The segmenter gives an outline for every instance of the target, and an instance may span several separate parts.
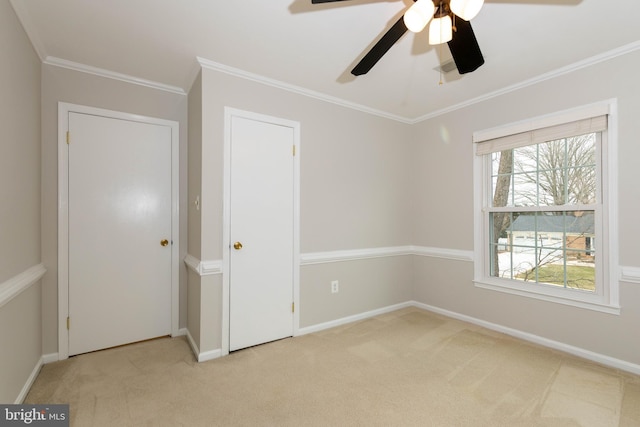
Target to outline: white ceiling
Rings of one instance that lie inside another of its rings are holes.
[[[436,67],[451,57],[447,46],[429,47],[426,32],[415,35],[408,31],[367,75],[353,78],[349,71],[386,30],[404,13],[412,0],[354,0],[314,6],[308,0],[10,0],[42,60],[53,63],[68,61],[188,90],[198,66],[197,58],[202,58],[212,65],[305,91],[406,121],[415,121],[523,84],[640,47],[640,0],[486,0],[483,8],[472,24],[486,63],[475,72],[461,76],[455,71],[446,75],[442,85]]]

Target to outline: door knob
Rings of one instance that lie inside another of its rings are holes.
[[[240,242],[235,242],[233,246],[236,250],[240,250],[243,246]]]
[[[170,243],[169,242],[167,239],[164,239],[160,241],[161,246],[165,247],[166,246]]]

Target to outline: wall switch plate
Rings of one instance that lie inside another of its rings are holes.
[[[337,280],[335,280],[331,282],[331,293],[338,293],[339,291],[339,281]]]

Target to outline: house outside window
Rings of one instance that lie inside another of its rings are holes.
[[[475,199],[475,264],[474,279],[476,286],[612,313],[619,313],[617,266],[616,186],[615,173],[615,101],[609,101],[474,133],[475,158],[474,163]]]

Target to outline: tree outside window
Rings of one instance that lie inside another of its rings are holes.
[[[491,179],[492,197],[489,217],[491,236],[490,244],[491,262],[490,271],[492,276],[592,292],[596,290],[595,258],[597,254],[595,243],[595,218],[593,205],[597,204],[598,186],[596,160],[598,133],[588,133],[499,151],[491,154]]]

